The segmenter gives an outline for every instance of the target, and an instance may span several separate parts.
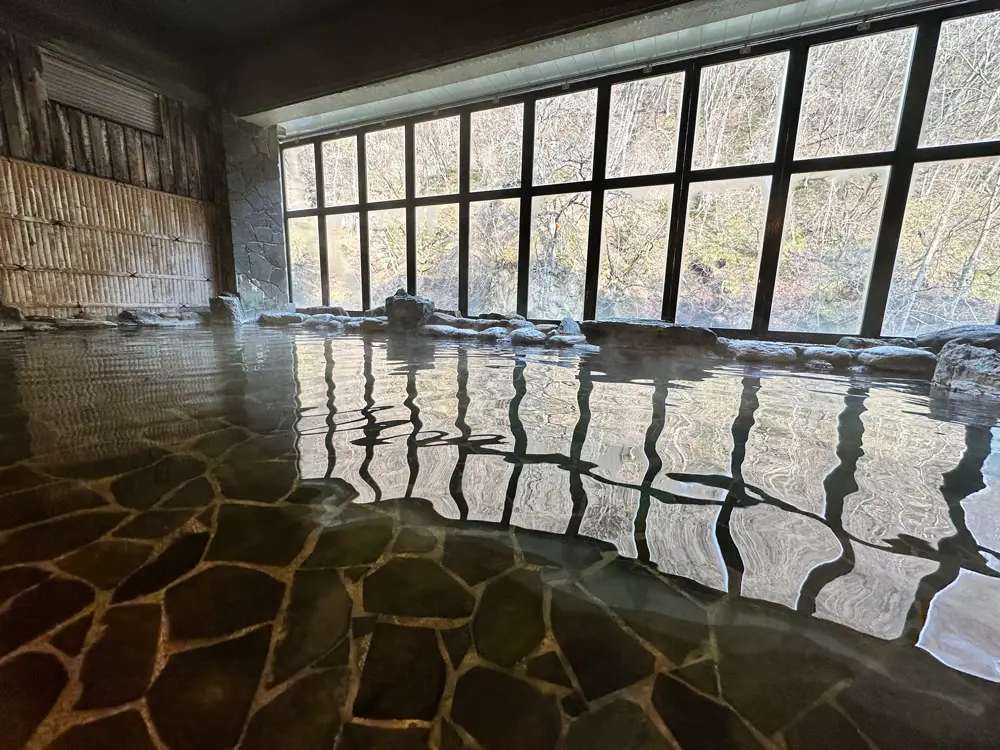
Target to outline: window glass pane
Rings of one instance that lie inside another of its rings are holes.
[[[560,319],[567,316],[581,319],[583,312],[590,206],[590,193],[569,194],[535,197],[532,202],[532,216],[528,300],[528,317],[541,319]]]
[[[661,314],[673,186],[652,187],[607,191],[605,198],[605,209],[597,306],[597,318],[625,317],[660,318]]]
[[[340,305],[349,310],[363,310],[361,276],[359,217],[355,212],[350,214],[330,215],[326,217],[328,266],[331,305]]]
[[[405,199],[405,134],[403,126],[391,129],[366,133],[367,196],[368,202]]]
[[[372,306],[377,306],[399,289],[407,289],[406,250],[406,225],[405,208],[369,212],[369,231],[370,294]]]
[[[795,154],[795,158],[816,158],[891,150],[895,145],[901,106],[916,31],[912,28],[811,47],[809,54]]]
[[[470,316],[492,312],[511,314],[516,312],[517,292],[520,200],[514,198],[470,203],[469,273],[468,310]]]
[[[417,240],[416,245],[416,260],[417,266],[416,293],[433,300],[439,309],[458,310],[458,204],[449,205],[418,207],[416,213]]]
[[[705,67],[701,73],[693,163],[695,169],[715,168],[774,161],[778,120],[783,94],[787,52]]]
[[[470,184],[473,191],[513,188],[520,186],[523,127],[523,104],[519,104],[471,113],[471,165]]]
[[[324,190],[325,205],[329,207],[355,204],[359,202],[358,195],[357,138],[351,137],[327,141],[322,144]]]
[[[1000,11],[946,21],[942,24],[930,89],[926,105],[920,146],[946,145],[1000,139],[1000,98],[996,95],[1000,87]]]
[[[288,243],[290,259],[293,303],[298,307],[322,305],[322,292],[319,256],[318,221],[317,217],[288,218]]]
[[[537,100],[535,112],[534,172],[534,184],[538,185],[587,180],[591,180],[594,144],[597,93],[596,88],[586,91]]]
[[[315,150],[312,144],[298,147],[286,149],[282,152],[285,189],[286,210],[297,210],[317,208],[316,174],[315,169]]]
[[[889,167],[884,168],[795,175],[791,182],[769,329],[776,331],[855,334],[860,331],[870,273],[880,222]]]
[[[418,123],[414,127],[416,196],[424,196],[458,193],[459,149],[459,116]]]
[[[1000,157],[916,165],[914,169],[883,326],[884,335],[912,335],[966,323],[994,324],[1000,302]]]
[[[611,90],[608,148],[606,174],[610,177],[620,177],[668,172],[675,170],[680,110],[684,78],[683,72],[615,85]]]
[[[751,328],[752,317],[770,186],[770,176],[746,179],[694,184],[690,188],[676,319],[679,323],[728,328]]]

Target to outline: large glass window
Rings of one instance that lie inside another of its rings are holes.
[[[611,96],[606,174],[610,177],[622,177],[670,172],[675,169],[684,73],[677,73],[614,85],[611,89]]]
[[[414,151],[416,192],[417,197],[451,194],[458,193],[459,151],[459,116],[417,123],[414,127],[415,153]]]
[[[535,112],[534,173],[534,185],[543,185],[588,180],[592,177],[596,115],[597,89],[537,100]]]
[[[597,303],[597,317],[602,318],[623,317],[660,318],[662,306],[673,187],[669,185],[609,191],[605,197],[600,273]]]
[[[770,323],[770,330],[800,332],[858,334],[860,330],[889,171],[888,167],[873,169],[797,175],[791,181]]]
[[[505,314],[516,313],[517,297],[519,226],[520,201],[516,199],[496,200],[470,203],[469,273],[468,312],[472,315],[494,312]]]
[[[458,254],[459,228],[457,204],[418,207],[416,214],[417,232],[416,252],[417,268],[416,292],[435,301],[439,309],[458,310]]]
[[[371,305],[380,305],[384,299],[399,289],[407,289],[406,238],[406,224],[405,209],[392,209],[369,212],[369,253],[371,296]]]
[[[405,132],[403,127],[366,133],[367,188],[367,201],[372,202],[405,199]]]
[[[318,221],[316,217],[288,218],[288,241],[291,277],[292,298],[297,307],[322,305],[322,290],[319,257]],[[278,276],[284,276],[276,268],[277,274],[272,273],[274,280],[268,279],[271,283],[279,285]]]
[[[317,202],[315,154],[313,145],[307,145],[286,149],[282,152],[283,160],[283,172],[285,192],[285,210],[299,210],[316,208]]]
[[[357,137],[350,137],[326,141],[322,145],[324,195],[325,206],[330,207],[358,204],[358,180]]]
[[[907,336],[967,323],[992,324],[995,320],[1000,302],[1000,157],[917,165],[913,174],[883,326],[883,335]]]
[[[930,90],[926,105],[920,146],[933,146],[985,141],[1000,139],[1000,98],[996,95],[1000,87],[1000,11],[950,20],[942,23]]]
[[[912,28],[811,47],[809,54],[795,154],[797,159],[835,156],[891,150],[895,144],[903,95],[916,31]]]
[[[523,104],[508,106],[473,112],[471,116],[471,162],[470,185],[472,191],[481,191],[520,187],[523,133]]]
[[[560,319],[567,316],[580,319],[583,314],[590,205],[590,193],[567,194],[535,197],[532,203],[531,251],[529,269],[528,296],[528,317],[543,319]]]
[[[693,159],[694,169],[704,169],[770,162],[775,156],[778,122],[783,95],[788,53],[781,53],[707,67],[702,70]]]
[[[746,329],[751,327],[771,178],[766,177],[693,184],[690,189],[678,299],[677,322],[712,327]]]
[[[331,305],[340,305],[349,310],[359,310],[363,309],[361,277],[360,238],[359,217],[357,213],[330,215],[326,219],[328,266]]]

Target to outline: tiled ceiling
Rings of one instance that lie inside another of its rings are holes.
[[[795,3],[778,0],[719,4],[703,0],[499,53],[261,113],[249,118],[260,124],[280,124],[287,138],[332,131],[352,126],[558,84],[590,76],[749,43],[916,9],[953,3],[929,3],[918,0],[801,0]]]

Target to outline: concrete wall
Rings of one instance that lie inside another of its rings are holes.
[[[236,276],[236,289],[246,310],[278,309],[288,306],[288,277],[282,209],[282,195],[279,162],[280,157],[276,126],[261,127],[228,115],[223,117],[223,136],[234,264]]]

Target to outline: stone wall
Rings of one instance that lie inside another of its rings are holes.
[[[282,196],[279,163],[280,157],[276,126],[264,128],[226,114],[223,119],[223,133],[237,290],[246,311],[282,309],[288,306],[288,283],[282,211]]]

